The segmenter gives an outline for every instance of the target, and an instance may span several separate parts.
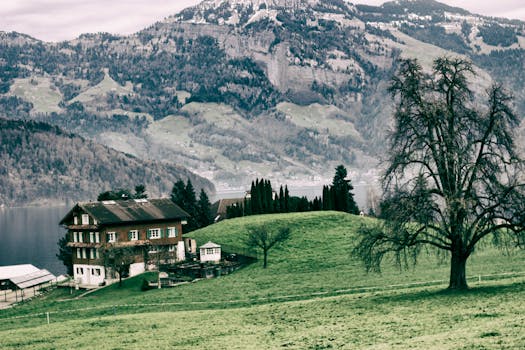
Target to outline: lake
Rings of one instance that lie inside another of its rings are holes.
[[[57,242],[64,234],[66,230],[58,225],[59,221],[63,218],[70,208],[65,206],[59,207],[48,207],[6,208],[0,209],[0,253],[0,266],[4,265],[23,264],[32,264],[39,268],[44,268],[55,274],[62,274],[66,271],[64,266],[56,257],[58,250]]]
[[[57,241],[65,234],[65,230],[57,224],[72,207],[66,205],[55,207],[34,207],[0,208],[0,255],[0,265],[32,264],[40,268],[44,268],[57,275],[66,273],[64,265],[56,257],[58,250]],[[290,194],[297,196],[306,196],[311,199],[322,194],[322,188],[314,187],[290,188]],[[361,209],[366,205],[366,186],[357,185],[354,190],[356,202]],[[227,198],[240,197],[244,196],[244,191],[224,191],[217,194],[214,198]]]

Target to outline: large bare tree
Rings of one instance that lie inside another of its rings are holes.
[[[426,74],[416,60],[401,60],[397,75],[393,78],[390,90],[396,102],[394,131],[391,136],[387,167],[383,180],[385,199],[382,208],[384,221],[376,226],[364,228],[354,252],[364,260],[367,269],[379,269],[383,258],[393,253],[398,263],[412,259],[415,263],[422,246],[429,245],[448,253],[451,259],[449,289],[467,289],[466,262],[480,241],[491,235],[496,243],[511,241],[516,244],[523,242],[524,228],[524,196],[521,172],[523,163],[516,151],[512,132],[520,123],[510,106],[511,99],[499,85],[493,85],[487,92],[486,102],[482,103],[468,88],[468,78],[475,75],[471,64],[463,59],[442,57],[435,60],[432,73]]]

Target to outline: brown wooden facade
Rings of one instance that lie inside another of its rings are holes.
[[[187,214],[168,200],[150,200],[135,203],[128,201],[117,201],[77,204],[60,223],[67,228],[68,245],[73,251],[74,274],[84,274],[83,270],[75,271],[75,267],[85,269],[87,265],[101,269],[104,265],[102,249],[108,247],[133,247],[134,263],[141,263],[145,265],[155,259],[155,254],[162,252],[164,259],[177,260],[177,245],[183,241],[182,233]],[[93,273],[100,273],[93,269]]]

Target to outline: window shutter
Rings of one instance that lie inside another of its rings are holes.
[[[109,242],[110,240],[108,232],[106,235],[106,242]]]
[[[174,234],[176,238],[179,234],[178,231],[178,228],[176,227],[174,227]]]
[[[147,233],[147,239],[150,239],[151,233],[151,232],[148,228]]]
[[[131,235],[131,231],[128,231],[128,241],[131,241],[131,237],[132,239]]]

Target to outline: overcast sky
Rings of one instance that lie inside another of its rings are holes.
[[[118,34],[131,34],[183,9],[201,1],[199,0],[0,0],[0,30],[7,31],[15,31],[28,34],[39,39],[49,41],[56,41],[73,39],[82,33],[107,32]],[[492,16],[515,18],[525,20],[525,2],[521,0],[443,0],[442,2],[455,6],[464,8],[472,12]],[[385,2],[381,0],[361,0],[353,3],[373,4],[377,5]]]

